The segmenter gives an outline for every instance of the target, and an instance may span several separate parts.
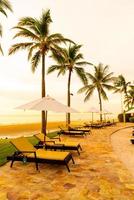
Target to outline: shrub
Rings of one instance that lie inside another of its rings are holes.
[[[134,123],[134,117],[130,117],[129,120],[130,122]]]
[[[126,113],[125,116],[125,120],[126,122],[130,122],[129,119],[131,116],[131,114],[130,113]],[[123,122],[123,114],[122,113],[118,115],[118,118],[119,122]]]

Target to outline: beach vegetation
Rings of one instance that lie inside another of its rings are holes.
[[[78,93],[85,93],[85,98],[84,100],[85,102],[89,100],[92,96],[95,91],[97,91],[98,95],[100,111],[100,120],[102,123],[102,112],[103,110],[102,99],[104,100],[108,100],[108,97],[106,91],[107,90],[109,91],[114,90],[113,82],[115,77],[113,77],[113,72],[109,72],[109,66],[107,65],[105,66],[101,63],[100,63],[96,66],[94,66],[94,72],[92,73],[87,72],[86,75],[87,75],[88,83],[83,86],[83,87],[79,89]]]
[[[48,71],[48,75],[49,74],[55,71],[58,71],[58,75],[56,76],[62,75],[66,75],[64,74],[68,73],[67,90],[67,106],[71,107],[71,95],[73,95],[71,92],[71,85],[72,73],[75,72],[82,82],[85,84],[87,83],[87,79],[85,73],[84,67],[87,65],[92,65],[92,64],[84,60],[83,59],[83,55],[80,51],[80,50],[82,46],[77,44],[70,44],[68,47],[62,48],[62,50],[60,54],[56,52],[53,52],[52,55],[53,58],[56,62],[56,64],[49,67]],[[70,124],[70,113],[68,113],[67,116],[67,124]]]
[[[13,29],[17,30],[17,32],[14,36],[14,38],[22,37],[27,39],[27,41],[14,44],[13,44],[9,50],[9,55],[13,54],[20,50],[27,50],[28,52],[28,59],[31,63],[32,72],[36,72],[35,71],[41,61],[42,71],[42,92],[41,96],[44,97],[46,96],[46,83],[45,74],[46,68],[45,63],[46,59],[46,55],[50,52],[56,53],[61,52],[59,45],[60,43],[68,41],[71,42],[71,40],[64,38],[61,33],[56,33],[50,34],[50,25],[52,22],[51,16],[50,14],[50,10],[45,10],[47,11],[43,11],[41,17],[38,19],[31,17],[24,17],[20,19],[17,25],[18,26],[13,27]],[[46,112],[42,110],[42,132],[46,134]]]
[[[12,11],[12,6],[10,2],[11,1],[5,0],[0,0],[0,13],[7,17],[7,11],[11,11],[12,13],[13,9]],[[0,24],[0,35],[2,38],[2,34],[3,32],[1,22]],[[3,53],[3,52],[1,44],[0,45],[0,53],[4,54]]]

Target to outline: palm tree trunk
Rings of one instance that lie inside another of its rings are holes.
[[[46,89],[45,86],[46,88],[45,81],[45,56],[46,55],[42,54],[42,97],[45,97],[46,95]],[[46,115],[45,111],[42,111],[42,119],[41,128],[42,134],[43,132],[46,136],[46,116],[44,115]]]
[[[98,90],[99,101],[100,107],[100,120],[102,123],[102,103],[100,91]]]
[[[70,96],[70,92],[71,78],[71,70],[69,70],[68,82],[68,86],[67,97],[67,104],[70,108],[71,102]],[[67,113],[67,125],[69,125],[71,120],[70,117],[70,113]]]

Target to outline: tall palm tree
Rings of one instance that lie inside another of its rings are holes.
[[[9,1],[7,0],[0,0],[0,13],[1,13],[7,17],[7,10],[8,10],[12,12],[12,7]],[[0,35],[2,38],[2,26],[0,23]],[[0,46],[0,51],[3,55],[3,51],[1,45]]]
[[[10,49],[9,50],[9,55],[10,55],[17,52],[18,50],[22,50],[26,49],[28,52],[28,58],[31,62],[31,64],[32,70],[34,73],[40,61],[42,62],[42,97],[46,97],[46,93],[45,72],[45,58],[49,51],[50,52],[57,52],[61,51],[58,45],[59,43],[67,41],[69,41],[62,36],[62,35],[58,33],[50,34],[49,28],[52,21],[50,14],[50,10],[46,10],[48,11],[43,11],[41,17],[38,19],[30,17],[24,17],[19,20],[18,24],[13,28],[18,30],[19,31],[15,34],[14,38],[20,37],[24,37],[28,39],[30,39],[29,40],[23,43],[19,43],[12,45]],[[46,114],[43,110],[42,112],[42,131],[45,135],[46,133]]]
[[[66,48],[62,48],[62,53],[58,54],[54,52],[52,55],[52,56],[55,60],[57,64],[56,65],[52,65],[48,70],[48,74],[53,72],[57,70],[58,72],[58,76],[62,74],[63,76],[67,71],[68,73],[67,91],[67,104],[70,108],[71,102],[71,94],[70,90],[71,82],[71,77],[73,72],[77,72],[76,73],[82,82],[85,84],[87,81],[83,67],[84,66],[87,64],[93,65],[91,63],[84,61],[83,62],[83,57],[82,53],[79,52],[81,47],[81,45],[73,44],[72,46],[70,43],[69,47]],[[70,113],[67,113],[67,124],[70,124]]]
[[[129,109],[133,107],[134,105],[134,86],[130,86],[130,88],[127,92],[127,96],[125,96],[124,102],[125,106]]]
[[[121,102],[122,106],[122,113],[124,109],[123,107],[125,107],[123,105],[124,99],[122,99],[123,98],[122,94],[124,94],[124,98],[125,96],[127,99],[128,93],[127,92],[129,84],[130,84],[130,82],[126,82],[125,77],[122,75],[118,75],[120,76],[116,77],[114,83],[115,89],[114,93],[121,93],[121,101],[122,103]]]
[[[102,97],[104,100],[108,100],[108,98],[105,90],[113,90],[114,88],[112,84],[113,79],[114,81],[113,72],[109,73],[109,68],[106,64],[106,66],[104,66],[100,62],[98,66],[94,66],[94,72],[93,74],[89,73],[87,73],[87,77],[89,81],[89,83],[85,85],[80,89],[79,89],[78,93],[83,93],[84,91],[86,96],[84,100],[85,101],[86,101],[90,99],[93,94],[96,89],[98,93],[98,94],[100,109],[100,121],[102,121]]]

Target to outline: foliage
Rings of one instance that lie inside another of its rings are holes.
[[[55,61],[56,61],[57,65],[52,65],[48,70],[48,74],[53,72],[57,70],[58,72],[58,76],[61,75],[63,75],[68,71],[74,72],[75,71],[78,76],[83,83],[86,83],[87,81],[85,74],[85,72],[82,66],[84,66],[88,64],[92,65],[91,63],[84,61],[83,60],[83,54],[81,53],[79,53],[81,46],[82,45],[72,44],[74,45],[69,44],[71,45],[67,48],[62,48],[62,50],[60,54],[56,52],[53,52],[52,57]]]
[[[122,113],[118,115],[118,118],[119,122],[123,122],[124,120],[123,114]],[[130,119],[131,115],[130,113],[126,113],[125,116],[125,121],[128,122],[129,122],[129,117]]]
[[[134,117],[130,117],[129,120],[130,122],[134,123]]]
[[[125,98],[124,103],[126,107],[130,109],[131,108],[134,106],[134,86],[130,86],[130,88],[127,93],[127,97],[126,95]]]
[[[78,93],[85,93],[85,97],[84,101],[88,101],[96,90],[97,90],[99,99],[100,109],[100,113],[102,110],[102,99],[107,100],[108,100],[107,93],[106,95],[106,90],[112,90],[114,89],[114,85],[113,87],[112,82],[114,81],[113,72],[109,73],[109,68],[106,64],[106,66],[104,66],[100,62],[98,66],[94,66],[94,72],[93,74],[89,73],[87,73],[88,83],[84,85],[85,86],[80,89],[79,89]],[[100,114],[100,120],[102,120],[102,114]]]
[[[43,55],[45,55],[50,51],[55,52],[59,52],[59,48],[58,44],[62,42],[68,41],[68,39],[66,39],[59,33],[50,34],[49,28],[52,21],[50,14],[50,10],[46,10],[48,11],[43,11],[41,16],[40,19],[38,19],[30,17],[24,17],[20,19],[17,25],[12,29],[15,29],[19,31],[15,34],[14,38],[21,37],[23,37],[29,40],[28,42],[13,44],[9,50],[9,55],[15,53],[20,50],[25,50],[25,48],[28,52],[28,60],[32,61],[31,62],[32,71],[34,72],[38,65],[41,59],[42,54]]]
[[[54,53],[55,52],[57,53],[61,51],[59,46],[58,46],[60,43],[68,41],[71,42],[70,40],[65,38],[59,33],[50,34],[50,24],[52,21],[50,14],[50,10],[46,10],[48,11],[43,11],[41,17],[38,19],[30,17],[24,17],[19,20],[18,24],[13,28],[19,31],[15,34],[14,38],[23,37],[27,39],[28,39],[28,41],[19,43],[12,45],[10,49],[9,50],[9,55],[13,54],[20,50],[27,50],[28,52],[28,58],[31,62],[31,68],[34,73],[36,69],[40,62],[41,60],[42,62],[42,81],[41,79],[42,85],[42,97],[46,97],[46,90],[45,69],[45,57],[48,53],[49,51]],[[42,130],[40,130],[44,133],[46,133],[46,115],[45,111],[42,111]]]
[[[7,0],[0,0],[0,13],[1,13],[7,17],[7,10],[12,11],[12,7],[9,1]],[[0,23],[0,36],[2,36],[2,31],[3,33],[2,29],[2,26]],[[1,45],[0,46],[0,51],[3,55],[3,51]]]
[[[73,72],[75,72],[82,82],[85,84],[87,83],[87,80],[83,66],[88,65],[86,64],[92,65],[91,63],[84,61],[83,60],[83,54],[79,52],[81,47],[81,45],[73,44],[72,46],[70,43],[69,47],[65,48],[62,48],[61,52],[60,53],[54,52],[52,54],[53,59],[55,60],[57,64],[56,65],[52,65],[48,70],[48,74],[54,72],[54,71],[58,71],[58,75],[56,76],[63,75],[68,72],[68,84],[67,97],[68,95],[67,105],[70,106],[70,102],[71,98],[70,99],[71,92],[70,94],[71,76]],[[68,122],[66,123],[70,124],[70,115],[68,112]]]
[[[119,92],[123,92],[127,97],[127,88],[130,83],[131,82],[126,82],[125,77],[122,75],[118,75],[120,76],[116,77],[114,82],[115,90],[114,92],[116,93]]]

